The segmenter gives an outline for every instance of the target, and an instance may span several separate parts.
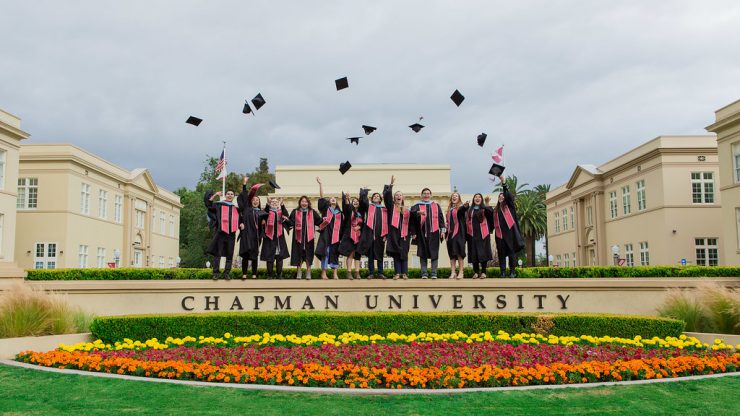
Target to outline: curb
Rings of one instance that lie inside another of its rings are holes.
[[[46,367],[19,362],[12,360],[0,359],[0,365],[4,365],[48,372],[125,380],[175,384],[199,387],[214,387],[261,391],[271,391],[299,393],[341,394],[358,395],[404,395],[413,394],[418,395],[457,394],[477,392],[492,392],[538,390],[578,388],[591,388],[608,386],[637,385],[686,381],[728,377],[740,377],[740,372],[670,378],[616,382],[582,383],[578,384],[546,385],[506,387],[489,387],[450,389],[359,389],[318,387],[281,386],[269,385],[206,382],[198,381],[174,380],[94,372]]]

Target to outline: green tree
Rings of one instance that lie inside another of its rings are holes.
[[[539,197],[545,206],[545,210],[546,210],[546,206],[545,202],[546,198],[546,194],[550,191],[552,185],[548,184],[541,184],[534,187],[533,190]],[[545,254],[545,261],[543,265],[548,266],[549,250],[549,246],[547,236],[547,230],[546,211],[545,212],[545,231],[543,236],[544,240]],[[538,264],[540,263],[538,259]]]
[[[511,176],[505,177],[505,182],[510,192],[514,197],[520,193],[528,191],[527,187],[530,185],[527,183],[519,184],[517,176],[513,175]],[[494,187],[493,192],[495,195],[503,192],[503,188],[500,182]]]
[[[523,192],[515,199],[516,208],[519,222],[520,230],[525,241],[526,255],[528,266],[536,266],[535,251],[535,244],[537,240],[546,234],[546,209],[544,203],[536,192],[531,191],[529,192]]]

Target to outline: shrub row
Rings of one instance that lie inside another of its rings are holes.
[[[590,267],[556,268],[550,267],[518,268],[518,277],[525,278],[598,278],[621,277],[627,278],[638,277],[740,277],[740,267],[713,267],[691,266],[684,267],[666,266],[648,266],[640,267],[594,266]],[[169,280],[209,279],[213,276],[210,269],[173,268],[169,269],[143,268],[87,269],[59,269],[29,270],[27,280],[45,281],[50,280]],[[294,278],[295,270],[291,268],[283,270],[283,278]],[[440,279],[450,276],[450,268],[441,268],[438,272]],[[409,269],[409,278],[420,278],[420,269]],[[498,267],[488,270],[488,277],[498,277]],[[233,269],[231,278],[238,278],[242,273],[240,269]],[[266,270],[259,269],[258,278],[263,279],[267,278]],[[311,271],[313,278],[319,278],[320,271],[315,268]],[[465,277],[472,277],[473,269],[465,268]],[[340,278],[346,279],[346,270],[342,269],[339,273]],[[384,271],[387,277],[392,277],[393,269]],[[366,278],[368,270],[361,270],[361,275]]]
[[[451,333],[457,331],[472,333],[503,330],[511,334],[520,332],[578,336],[582,335],[632,337],[639,335],[643,337],[654,337],[679,336],[684,328],[684,321],[665,318],[640,316],[593,314],[479,313],[360,312],[250,312],[238,313],[219,313],[179,315],[140,315],[105,317],[97,317],[90,326],[93,336],[107,342],[121,341],[125,338],[140,340],[155,338],[163,340],[167,337],[201,336],[220,336],[227,332],[237,335],[249,335],[267,333],[277,334],[318,335],[322,333],[337,334],[345,332],[354,332],[368,335],[394,332],[406,334],[424,332]]]

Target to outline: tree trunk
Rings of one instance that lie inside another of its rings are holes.
[[[532,237],[526,237],[525,240],[525,245],[527,258],[527,262],[528,266],[532,267],[536,266],[535,249],[535,239]]]

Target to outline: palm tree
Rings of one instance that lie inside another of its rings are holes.
[[[551,190],[551,184],[541,184],[534,187],[533,190],[540,198],[544,205],[546,198],[546,194]],[[543,235],[544,239],[545,239],[544,243],[545,247],[545,256],[546,262],[549,266],[549,246],[547,238],[547,222],[545,222],[545,231]]]
[[[525,248],[529,266],[536,266],[535,251],[535,244],[537,240],[546,234],[547,226],[546,208],[544,203],[539,194],[534,191],[524,192],[518,196],[515,201],[520,230],[525,241]]]

